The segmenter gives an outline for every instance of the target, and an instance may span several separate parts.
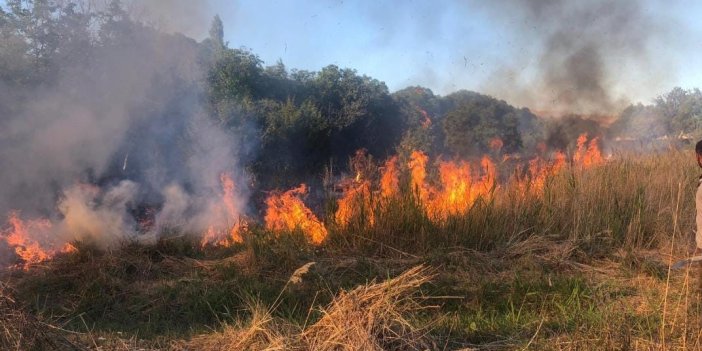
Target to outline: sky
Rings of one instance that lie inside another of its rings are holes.
[[[553,98],[539,93],[549,89],[554,80],[563,80],[544,70],[544,60],[553,60],[553,56],[544,53],[544,46],[561,32],[567,33],[573,42],[605,41],[605,45],[595,44],[605,78],[600,82],[612,102],[647,102],[676,86],[685,88],[702,87],[702,2],[689,0],[667,1],[652,0],[607,2],[599,0],[578,2],[563,0],[513,0],[489,1],[469,0],[399,1],[377,0],[211,0],[205,1],[177,0],[124,0],[148,9],[153,22],[168,30],[181,32],[200,40],[206,37],[212,17],[217,13],[224,23],[225,39],[232,48],[246,47],[259,56],[267,66],[280,60],[290,69],[318,70],[329,64],[350,68],[385,82],[391,91],[414,85],[425,86],[442,96],[462,88],[487,93],[518,105],[538,108],[536,101]],[[582,46],[566,44],[565,50],[578,50]],[[611,10],[612,4],[624,4],[619,10]],[[563,53],[559,53],[555,60],[561,63]],[[577,19],[592,16],[589,22]],[[628,49],[629,37],[635,42]],[[548,85],[543,81],[550,74]],[[563,96],[563,89],[554,94]]]
[[[528,83],[540,58],[540,47],[549,28],[514,6],[505,6],[495,9],[478,1],[398,1],[372,0],[366,1],[326,0],[275,1],[271,0],[231,1],[218,0],[210,3],[210,11],[218,13],[224,22],[225,38],[231,47],[248,47],[270,65],[281,59],[288,68],[315,70],[329,64],[352,68],[385,82],[392,91],[411,85],[425,86],[442,95],[461,89],[484,91],[497,95],[508,86],[495,88],[491,82],[505,80],[499,75],[519,73]],[[650,18],[664,28],[640,28],[641,31],[666,32],[664,35],[646,39],[649,52],[641,58],[614,57],[607,73],[628,80],[617,84],[612,90],[629,100],[647,102],[675,86],[687,88],[702,87],[702,1],[640,1],[641,12]],[[557,8],[559,1],[552,1]]]

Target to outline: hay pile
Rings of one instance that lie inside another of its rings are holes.
[[[426,334],[412,325],[407,316],[421,308],[416,299],[416,292],[419,286],[428,281],[432,276],[425,266],[417,266],[408,270],[397,277],[380,283],[370,283],[340,294],[325,308],[321,310],[322,316],[316,323],[302,330],[271,316],[270,312],[260,306],[252,306],[252,318],[246,326],[226,326],[222,331],[196,337],[174,348],[180,350],[222,351],[227,350],[324,350],[425,350],[434,348]]]

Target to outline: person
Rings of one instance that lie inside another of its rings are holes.
[[[694,253],[694,256],[696,256],[702,252],[702,176],[699,177],[698,182],[695,198],[696,212],[696,234],[695,238],[696,246]],[[695,149],[697,162],[699,167],[702,168],[702,140],[696,143]]]

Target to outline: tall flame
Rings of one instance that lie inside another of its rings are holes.
[[[582,168],[589,168],[596,165],[602,164],[604,160],[599,147],[599,142],[597,137],[593,138],[588,142],[587,139],[587,134],[581,134],[577,140],[577,147],[573,157],[574,164]]]
[[[519,179],[518,178],[517,185],[522,193],[526,193],[527,190],[534,194],[539,194],[543,189],[548,179],[558,174],[565,167],[566,161],[566,155],[562,152],[559,151],[554,153],[552,160],[548,161],[538,156],[528,162],[528,168],[527,177]]]
[[[222,188],[221,200],[222,206],[221,210],[224,214],[229,229],[220,229],[213,224],[208,227],[201,240],[201,246],[205,246],[209,244],[214,244],[218,246],[228,246],[232,243],[239,243],[244,242],[241,233],[241,224],[239,218],[239,212],[236,207],[235,188],[235,184],[230,173],[224,172],[220,174],[220,181]]]
[[[297,229],[302,230],[308,237],[312,243],[319,244],[324,241],[327,235],[327,231],[323,223],[319,221],[312,211],[304,205],[300,197],[308,192],[307,188],[305,184],[301,184],[300,186],[282,193],[272,193],[266,200],[267,209],[264,218],[266,228],[270,230],[284,230],[291,231]]]
[[[381,173],[380,182],[380,188],[381,194],[383,198],[391,198],[395,196],[399,193],[399,181],[398,158],[397,156],[393,156],[385,162],[383,169]]]
[[[439,167],[439,172],[441,184],[441,189],[435,190],[435,197],[429,204],[429,212],[435,216],[442,217],[448,215],[460,214],[466,212],[472,203],[473,197],[472,190],[470,165],[467,162],[462,161],[458,162],[440,162]]]
[[[360,210],[364,210],[367,222],[372,225],[374,222],[371,199],[371,185],[369,181],[363,180],[359,180],[346,187],[342,196],[337,202],[338,208],[335,214],[335,219],[337,223],[343,226],[347,226],[351,220],[351,219],[360,214]]]
[[[430,216],[436,218],[441,218],[451,215],[464,213],[471,207],[478,198],[489,196],[495,185],[496,173],[495,165],[487,155],[480,160],[481,175],[472,174],[470,163],[463,161],[439,161],[439,185],[435,187],[429,184],[426,179],[426,165],[429,158],[420,151],[414,151],[410,156],[410,161],[408,165],[411,175],[411,188],[418,193],[419,199]]]
[[[410,160],[408,164],[411,175],[411,191],[419,196],[419,200],[425,203],[429,198],[429,189],[425,182],[426,174],[426,166],[428,159],[427,155],[420,151],[413,151],[410,156]]]

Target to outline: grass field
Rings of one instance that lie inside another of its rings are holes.
[[[280,232],[251,223],[243,232],[243,242],[227,247],[201,245],[197,237],[175,231],[168,233],[155,245],[124,244],[119,250],[101,251],[85,243],[75,243],[78,250],[23,269],[6,269],[2,274],[1,324],[2,349],[198,350],[283,349],[344,350],[349,349],[388,350],[502,350],[525,349],[560,350],[592,349],[661,350],[702,349],[702,283],[699,267],[670,272],[669,263],[686,256],[693,246],[694,198],[699,173],[691,150],[673,150],[657,154],[616,156],[604,164],[586,169],[568,167],[546,180],[542,190],[531,192],[506,183],[474,202],[466,213],[447,215],[438,220],[427,213],[415,191],[405,183],[398,195],[378,206],[366,206],[343,225],[334,224],[335,203],[329,201],[323,219],[329,234],[320,246],[311,244],[300,230]]]

